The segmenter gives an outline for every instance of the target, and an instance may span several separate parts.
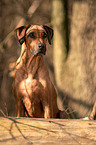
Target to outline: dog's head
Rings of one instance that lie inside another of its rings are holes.
[[[47,39],[49,43],[51,46],[51,43],[53,35],[53,29],[52,29],[49,27],[45,25],[25,25],[27,26],[22,26],[16,29],[15,31],[19,41],[21,45],[25,42],[27,47],[27,49],[29,49],[33,55],[37,55],[41,53],[45,55],[46,51],[46,47]]]

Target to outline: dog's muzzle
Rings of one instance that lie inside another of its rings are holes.
[[[43,43],[38,43],[38,53],[41,53],[45,55],[46,53],[46,45]]]
[[[35,48],[35,45],[33,50],[31,50],[31,53],[34,55],[44,54],[43,55],[47,54],[46,53],[46,44],[39,42]]]

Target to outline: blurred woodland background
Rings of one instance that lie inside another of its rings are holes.
[[[58,94],[58,107],[62,110],[66,110],[70,117],[71,118],[79,118],[89,116],[92,110],[94,104],[96,100],[96,0],[0,0],[0,116],[8,115],[15,116],[15,101],[14,97],[12,93],[12,84],[14,76],[15,63],[20,54],[20,46],[14,33],[14,29],[22,25],[31,24],[45,24],[53,28],[54,32],[53,44],[51,47],[48,43],[47,50],[47,55],[45,56],[45,60],[47,64],[50,74],[51,79],[56,87]]]

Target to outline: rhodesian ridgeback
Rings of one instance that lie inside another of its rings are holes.
[[[43,25],[25,25],[27,26],[22,26],[18,28],[15,30],[17,37],[19,41],[22,46],[21,50],[21,54],[18,60],[17,61],[16,67],[15,78],[13,84],[13,89],[14,95],[16,99],[16,113],[17,117],[26,117],[45,118],[60,118],[60,112],[57,106],[57,94],[55,89],[50,79],[48,70],[43,58],[46,53],[46,44],[48,40],[49,44],[51,44],[52,39],[53,35],[53,31],[50,27]]]

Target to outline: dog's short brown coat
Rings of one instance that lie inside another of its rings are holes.
[[[59,110],[57,106],[57,96],[56,91],[50,79],[48,70],[43,58],[43,54],[44,56],[46,52],[46,47],[47,39],[50,44],[53,36],[53,30],[47,26],[39,25],[27,25],[18,28],[15,30],[19,41],[22,46],[21,53],[21,54],[18,60],[17,61],[15,77],[13,84],[13,90],[16,100],[16,111],[17,117],[22,117],[26,116],[35,117],[53,118],[57,118],[59,113]]]

